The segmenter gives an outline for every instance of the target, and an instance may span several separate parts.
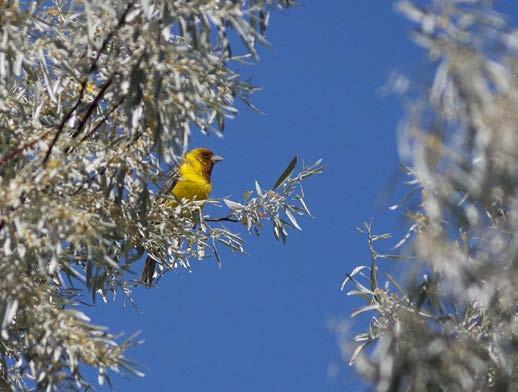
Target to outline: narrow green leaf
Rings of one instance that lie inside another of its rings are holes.
[[[403,296],[406,302],[409,303],[411,302],[406,292],[397,281],[397,280],[393,278],[390,274],[386,273],[385,274],[385,275],[390,281],[400,292]]]
[[[379,304],[370,304],[372,305],[367,305],[359,308],[355,311],[351,313],[351,318],[353,318],[359,314],[360,314],[364,312],[379,309]]]
[[[296,219],[289,209],[285,209],[285,213],[288,218],[293,225],[293,226],[299,230],[303,230],[302,229],[298,223]]]
[[[340,290],[343,291],[345,287],[345,286],[350,279],[353,280],[353,275],[354,277],[357,273],[366,268],[369,268],[366,266],[357,266],[349,275],[348,273],[346,277],[343,281]]]
[[[247,190],[247,191],[244,192],[242,198],[242,199],[245,203],[249,198],[250,197],[252,192],[251,192]]]
[[[283,184],[286,179],[288,178],[295,168],[298,160],[298,156],[295,156],[291,161],[287,167],[280,176],[275,183],[272,189],[274,190],[276,189]]]
[[[368,343],[368,341],[357,346],[352,355],[348,364],[349,366],[353,365],[356,358],[358,356]]]
[[[222,263],[219,253],[216,246],[215,247],[215,243],[212,248],[217,261],[218,268],[221,269]]]
[[[241,204],[227,199],[223,199],[223,201],[228,208],[232,210],[240,210],[244,208],[245,206]]]
[[[352,339],[355,342],[364,342],[370,340],[370,334],[368,333],[361,333],[357,335]]]
[[[256,191],[259,197],[262,197],[263,195],[262,189],[261,188],[258,182],[259,181],[255,181],[255,183]]]

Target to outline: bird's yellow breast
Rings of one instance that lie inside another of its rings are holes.
[[[203,200],[207,199],[210,193],[212,188],[210,183],[203,179],[190,179],[180,178],[177,184],[173,187],[172,194],[179,200],[184,199],[192,200],[195,198],[198,200]]]

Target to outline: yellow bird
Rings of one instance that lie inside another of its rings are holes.
[[[205,148],[196,148],[186,153],[179,165],[171,174],[164,183],[159,192],[163,194],[172,194],[176,199],[180,200],[184,199],[191,200],[203,200],[207,199],[212,189],[211,180],[211,176],[214,164],[222,160],[221,156],[216,155],[211,151]],[[148,286],[152,284],[156,265],[156,261],[148,256],[140,280]]]

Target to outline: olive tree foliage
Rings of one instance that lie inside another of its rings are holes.
[[[255,88],[241,79],[233,64],[257,61],[256,44],[266,42],[265,31],[271,10],[289,8],[292,0],[101,0],[33,1],[0,0],[0,276],[0,390],[27,390],[88,389],[83,369],[88,366],[98,369],[98,383],[108,380],[107,371],[140,374],[134,363],[124,357],[125,350],[137,341],[132,336],[123,341],[92,322],[76,305],[100,297],[106,300],[119,293],[132,302],[131,289],[140,284],[138,274],[147,255],[159,261],[159,274],[180,267],[191,268],[192,261],[212,257],[220,263],[219,246],[244,253],[244,242],[240,233],[250,231],[259,234],[268,221],[278,239],[286,240],[288,226],[300,228],[295,216],[309,214],[300,183],[304,178],[320,171],[319,163],[304,167],[293,175],[297,162],[295,158],[270,190],[262,189],[258,183],[240,200],[210,200],[205,203],[220,205],[221,216],[207,217],[201,210],[204,201],[183,201],[174,205],[156,191],[189,145],[191,132],[222,134],[225,120],[237,114],[236,103],[241,101],[253,106],[248,99]]]
[[[518,30],[513,29],[505,16],[495,12],[492,2],[479,0],[437,0],[424,2],[398,1],[395,8],[415,24],[412,36],[415,42],[425,50],[429,63],[425,71],[412,81],[403,77],[396,77],[393,86],[406,93],[406,115],[399,130],[399,147],[410,189],[409,194],[392,209],[402,210],[409,220],[409,231],[387,251],[389,234],[379,235],[369,222],[360,229],[368,238],[371,262],[355,269],[347,275],[343,288],[366,302],[352,315],[374,313],[367,328],[355,337],[351,362],[376,391],[509,391],[518,389],[518,35]],[[385,273],[384,263],[396,261],[407,261],[401,265],[405,273],[399,279]]]

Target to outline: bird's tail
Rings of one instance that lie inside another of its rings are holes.
[[[157,262],[152,258],[148,255],[143,269],[142,272],[140,280],[148,287],[150,287],[151,286],[153,282],[156,265]]]

